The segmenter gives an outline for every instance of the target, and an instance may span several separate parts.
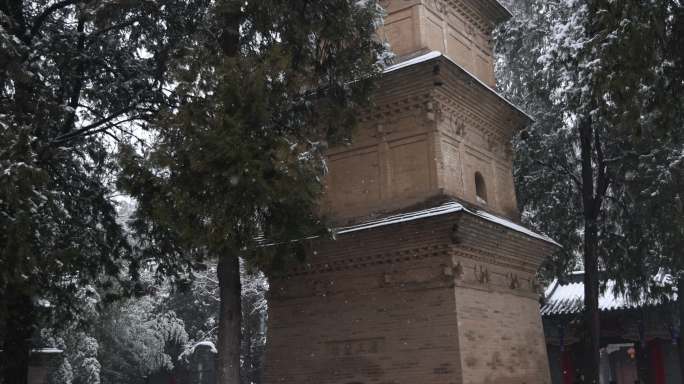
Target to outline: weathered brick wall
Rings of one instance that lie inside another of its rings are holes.
[[[453,315],[453,292],[447,288],[419,289],[389,287],[299,299],[272,305],[265,379],[266,383],[346,384],[351,382],[414,383],[456,383],[459,364],[456,319]],[[337,276],[348,279],[351,284],[361,283],[364,276],[353,278],[349,276]],[[370,279],[380,278],[376,276],[365,276]],[[330,280],[339,285],[340,280]]]
[[[549,384],[550,380],[545,342],[539,314],[539,302],[526,297],[493,291],[457,287],[456,292],[456,312],[458,317],[460,346],[462,353],[463,379],[466,384]]]
[[[269,305],[269,331],[265,375],[265,383],[287,383],[346,384],[351,382],[370,383],[458,383],[459,366],[457,320],[454,314],[453,279],[443,273],[450,260],[447,246],[449,219],[436,220],[391,226],[341,236],[337,242],[318,242],[311,248],[317,253],[311,256],[309,270],[315,272],[273,280]]]
[[[380,35],[389,42],[394,53],[402,60],[423,52],[434,50],[442,52],[484,82],[493,87],[495,83],[493,57],[492,31],[496,23],[508,17],[508,13],[493,0],[404,0],[400,1],[386,0],[381,2],[388,13]]]
[[[463,214],[458,221],[457,243],[452,250],[456,286],[455,298],[462,366],[463,382],[471,384],[548,384],[550,380],[544,335],[539,312],[539,286],[535,279],[536,270],[544,257],[552,252],[552,245],[524,235],[471,215]]]
[[[430,384],[481,383],[548,384],[548,370],[532,267],[549,248],[538,241],[512,232],[465,213],[455,213],[341,235],[337,241],[320,241],[313,243],[308,264],[292,269],[287,276],[272,280],[269,308],[269,331],[264,380],[266,384],[285,383],[340,384],[357,383],[421,383]],[[457,223],[457,236],[452,235]]]
[[[326,180],[326,196],[324,200],[324,212],[340,219],[358,218],[378,212],[394,210],[415,204],[439,193],[436,177],[434,142],[435,124],[430,118],[426,105],[430,99],[429,93],[434,87],[430,67],[426,65],[408,68],[384,77],[374,98],[375,108],[364,115],[354,134],[354,145],[331,148],[326,154],[329,171]]]
[[[513,220],[518,217],[512,171],[512,153],[510,142],[515,131],[525,124],[527,118],[490,90],[474,83],[471,76],[443,57],[434,59],[392,72],[384,76],[374,97],[374,107],[363,114],[351,145],[331,148],[327,154],[329,172],[325,181],[326,195],[323,204],[323,212],[341,223],[409,207],[439,195],[453,196]],[[487,204],[481,204],[476,197],[475,172],[483,175],[487,188]]]

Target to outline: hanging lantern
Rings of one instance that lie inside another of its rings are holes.
[[[627,349],[627,354],[629,358],[629,359],[634,360],[636,357],[636,350],[634,346],[632,346]]]

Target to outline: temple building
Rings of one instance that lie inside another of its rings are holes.
[[[495,92],[492,38],[493,29],[512,15],[496,0],[394,0],[382,2],[387,12],[382,34],[396,55],[396,64],[385,69],[372,108],[364,112],[351,144],[328,150],[329,168],[323,210],[338,226],[336,239],[314,239],[308,246],[308,261],[271,278],[268,335],[264,383],[327,384],[454,384],[547,384],[551,381],[539,305],[540,287],[534,278],[540,263],[559,246],[551,239],[520,226],[512,173],[511,137],[530,122],[529,116]]]
[[[600,384],[632,384],[639,381],[639,376],[648,384],[681,384],[678,349],[679,330],[677,316],[677,295],[658,300],[644,298],[636,301],[621,293],[615,291],[616,283],[608,279],[599,295],[599,306],[601,327],[600,374]],[[546,289],[541,310],[546,337],[552,384],[573,384],[583,368],[585,352],[581,339],[583,332],[581,324],[584,312],[584,272],[571,273],[562,280],[555,279]],[[654,276],[654,282],[658,285],[672,277],[665,275]]]

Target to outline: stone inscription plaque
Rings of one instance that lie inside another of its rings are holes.
[[[370,355],[380,353],[384,346],[384,338],[366,338],[363,339],[336,340],[325,342],[325,348],[328,354],[333,357],[348,357]]]

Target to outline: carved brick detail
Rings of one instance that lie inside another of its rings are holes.
[[[513,273],[511,273],[508,275],[509,281],[509,288],[514,290],[519,288],[520,286],[518,275]]]
[[[490,151],[498,151],[505,154],[505,148],[510,146],[506,138],[506,133],[502,127],[498,127],[484,120],[476,112],[465,107],[455,99],[446,96],[436,95],[435,99],[442,116],[448,117],[448,134],[456,137],[460,137],[464,136],[466,126],[470,126],[475,130],[483,133]]]
[[[475,279],[475,280],[481,284],[488,284],[490,280],[490,277],[488,268],[482,265],[480,265],[474,269]]]
[[[432,98],[431,93],[426,93],[419,95],[413,95],[394,100],[373,105],[373,110],[369,109],[362,112],[359,119],[359,123],[370,122],[375,122],[387,125],[389,123],[398,116],[400,116],[408,112],[413,113],[417,112],[423,115],[426,113],[426,103],[430,102]]]
[[[493,254],[482,250],[469,247],[462,247],[459,249],[451,251],[453,255],[478,262],[482,262],[501,267],[514,269],[526,273],[534,273],[535,269],[532,267],[527,268],[520,265],[520,260],[513,258]]]

